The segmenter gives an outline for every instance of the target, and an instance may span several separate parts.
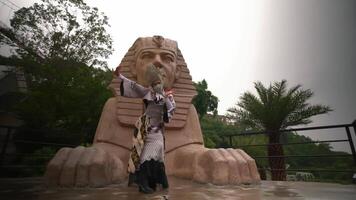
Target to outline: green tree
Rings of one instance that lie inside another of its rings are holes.
[[[214,115],[217,115],[218,99],[217,97],[213,95],[211,91],[207,90],[208,86],[208,85],[205,79],[203,79],[203,80],[197,83],[194,83],[196,89],[198,93],[194,98],[192,101],[199,115],[199,118],[202,119],[204,115],[205,115],[209,112],[210,112]]]
[[[112,78],[112,71],[108,69],[105,60],[112,52],[112,39],[106,30],[109,25],[107,17],[96,8],[90,7],[82,0],[41,0],[41,3],[36,3],[27,8],[22,8],[15,12],[14,17],[10,20],[11,28],[0,26],[0,42],[15,47],[16,53],[10,57],[0,57],[0,64],[16,66],[21,66],[25,72],[28,85],[28,91],[27,96],[22,102],[17,104],[15,111],[27,122],[27,126],[37,129],[63,129],[67,132],[86,132],[89,128],[91,132],[84,142],[90,140],[100,115],[102,106],[110,96],[110,92],[106,88]]]
[[[104,104],[111,94],[106,88],[112,78],[112,71],[108,69],[105,60],[113,51],[111,37],[107,32],[108,18],[96,8],[89,7],[81,0],[41,0],[40,4],[36,3],[27,8],[22,8],[15,12],[14,16],[10,21],[10,28],[0,24],[0,45],[9,45],[15,48],[13,56],[7,57],[0,56],[0,64],[15,66],[21,66],[26,76],[28,91],[25,98],[21,102],[17,102],[13,108],[7,108],[7,111],[16,112],[27,124],[18,130],[15,137],[20,140],[43,141],[76,145],[91,142]],[[33,156],[24,156],[15,160],[22,160],[21,164],[28,165],[45,163],[48,159],[39,160],[35,158],[39,152],[47,152],[39,145],[26,145],[19,143],[16,151],[28,154],[33,153]],[[24,170],[15,174],[23,174],[34,175],[40,171]]]
[[[230,146],[228,138],[222,136],[226,135],[229,135],[243,131],[240,129],[242,128],[232,125],[226,124],[226,122],[221,119],[222,118],[211,116],[204,116],[200,121],[201,129],[203,134],[205,147],[212,148],[223,148],[230,147]],[[236,143],[241,141],[239,137],[239,141],[233,141],[234,144],[238,144]]]
[[[112,52],[112,39],[105,29],[109,26],[108,19],[104,14],[99,12],[97,8],[93,8],[85,4],[83,0],[41,0],[43,3],[36,3],[28,8],[24,7],[16,11],[13,18],[10,20],[11,28],[1,27],[0,31],[2,35],[0,42],[16,47],[16,52],[18,56],[24,59],[28,57],[40,63],[47,63],[54,59],[59,60],[73,61],[77,63],[84,63],[90,66],[107,66],[106,62],[99,58],[107,58]]]
[[[86,66],[87,65],[77,63],[60,61],[58,64],[53,63],[49,66],[43,66],[41,69],[41,76],[42,81],[33,82],[25,100],[17,105],[17,109],[21,116],[31,128],[61,129],[65,129],[73,133],[85,132],[85,130],[95,131],[96,125],[100,116],[102,107],[106,100],[111,96],[111,92],[107,89],[112,77],[112,71]]]
[[[338,152],[332,151],[332,147],[327,143],[311,143],[307,144],[284,145],[284,154],[291,155],[302,156],[300,157],[292,157],[286,158],[285,163],[289,165],[289,169],[293,170],[300,169],[310,169],[310,172],[314,174],[316,179],[313,181],[333,182],[346,183],[350,184],[352,182],[350,172],[337,172],[339,173],[324,171],[325,170],[355,170],[354,161],[353,163],[352,155],[344,152]],[[263,145],[268,143],[268,139],[267,135],[252,135],[248,136],[233,137],[233,148],[242,148],[252,157],[256,159],[257,166],[264,169],[268,168],[268,160],[261,158],[257,158],[260,156],[267,156],[267,149],[262,146],[247,146],[250,145]],[[283,135],[286,135],[288,143],[293,143],[314,142],[311,138],[303,135],[299,135],[294,132],[284,132]],[[307,155],[334,155],[336,154],[340,155],[344,154],[346,156],[338,157],[302,157]],[[295,175],[296,171],[290,171],[287,173]],[[262,178],[265,170],[261,170],[260,174]],[[242,132],[237,130],[234,132]]]
[[[255,88],[257,92],[257,96],[249,92],[245,92],[240,98],[240,100],[235,107],[228,109],[229,117],[233,119],[239,123],[247,125],[251,127],[266,131],[268,136],[269,142],[268,150],[269,162],[272,172],[272,180],[286,180],[285,165],[285,160],[280,156],[284,156],[283,147],[280,143],[280,134],[279,130],[292,126],[311,123],[310,117],[331,111],[330,107],[322,105],[312,105],[306,102],[313,96],[313,92],[309,89],[303,90],[300,84],[287,89],[287,80],[283,80],[280,82],[276,82],[267,87],[266,87],[260,82],[255,82]]]

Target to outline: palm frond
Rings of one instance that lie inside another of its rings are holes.
[[[286,80],[282,80],[281,82],[275,82],[272,87],[272,90],[275,95],[276,98],[278,99],[282,97],[285,93],[286,92],[286,88],[287,84],[286,85]]]
[[[313,116],[326,113],[332,111],[332,110],[329,106],[319,105],[309,105],[302,109],[297,110],[289,115],[286,120],[284,126],[283,124],[284,127],[296,125],[301,124],[307,124],[312,122],[309,118]]]
[[[255,87],[256,90],[262,103],[265,104],[268,102],[267,93],[267,88],[259,81],[254,83]]]
[[[287,96],[291,96],[292,95],[301,88],[301,85],[299,84],[295,86],[294,86],[288,90],[286,97]]]
[[[322,105],[309,105],[308,100],[315,94],[309,89],[303,90],[300,84],[287,89],[287,80],[282,80],[282,81],[271,84],[267,87],[260,82],[255,82],[254,84],[257,92],[257,96],[249,92],[245,92],[240,98],[239,102],[237,102],[235,107],[228,109],[229,115],[232,118],[241,123],[256,127],[264,127],[264,129],[269,129],[278,130],[278,129],[301,124],[307,124],[311,122],[310,117],[332,111],[330,107]]]

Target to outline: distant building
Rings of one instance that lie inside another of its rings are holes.
[[[0,65],[0,126],[16,126],[20,125],[23,121],[16,119],[16,114],[9,111],[9,107],[10,108],[21,101],[25,98],[25,94],[27,91],[27,86],[24,74],[22,70],[18,67],[10,66]]]
[[[286,178],[287,181],[297,181],[296,175],[290,174],[288,174]]]
[[[296,172],[296,177],[297,181],[314,181],[315,179],[314,175],[312,173],[306,172]]]
[[[24,74],[22,70],[21,71],[19,67],[0,65],[0,146],[1,150],[0,155],[0,164],[8,163],[10,157],[6,157],[5,154],[11,154],[16,152],[16,148],[12,141],[13,134],[11,134],[14,130],[13,128],[21,126],[23,123],[23,121],[19,119],[16,113],[11,112],[10,108],[23,100],[27,91],[27,86]]]

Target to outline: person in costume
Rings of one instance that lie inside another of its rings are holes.
[[[129,179],[129,186],[133,183],[138,183],[139,191],[145,193],[151,193],[155,191],[157,184],[161,184],[163,189],[168,188],[168,180],[165,172],[164,159],[164,123],[168,123],[172,117],[176,107],[172,91],[164,91],[163,86],[163,81],[162,76],[158,68],[160,64],[158,62],[148,65],[145,75],[145,77],[149,87],[145,87],[133,81],[128,79],[119,73],[120,67],[115,71],[121,81],[120,90],[120,95],[125,97],[138,98],[142,98],[144,103],[144,113],[140,116],[135,125],[135,129],[133,139],[133,144],[128,165]]]

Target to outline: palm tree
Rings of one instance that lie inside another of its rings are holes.
[[[311,123],[310,117],[332,111],[329,106],[319,105],[310,105],[307,101],[313,96],[313,92],[309,89],[303,90],[300,84],[287,89],[287,80],[283,80],[280,82],[275,82],[267,88],[260,82],[256,82],[254,83],[258,96],[246,91],[240,98],[240,100],[235,107],[228,109],[229,114],[228,115],[237,122],[241,124],[247,125],[253,128],[266,131],[269,141],[268,149],[269,163],[272,175],[272,180],[286,180],[285,163],[284,158],[280,156],[284,156],[283,147],[280,143],[280,134],[279,130],[292,126]]]

